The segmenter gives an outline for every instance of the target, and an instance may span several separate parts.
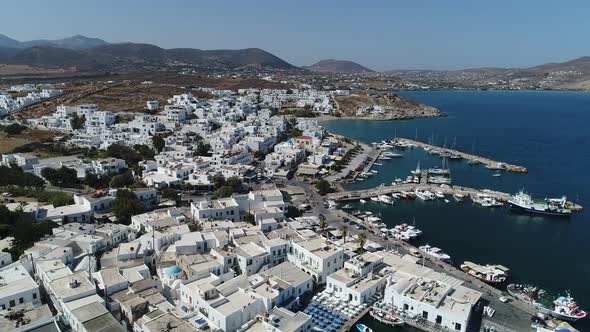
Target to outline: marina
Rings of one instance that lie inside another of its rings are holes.
[[[465,159],[469,163],[475,163],[484,165],[487,169],[506,171],[518,173],[528,173],[528,169],[523,166],[515,165],[490,159],[485,157],[475,155],[444,147],[439,147],[426,143],[406,138],[397,138],[395,142],[397,144],[402,144],[404,147],[409,145],[419,147],[427,151],[432,154],[437,154],[443,157],[451,159]]]

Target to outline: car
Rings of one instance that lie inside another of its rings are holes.
[[[12,193],[8,192],[4,192],[2,195],[5,197],[12,197]]]

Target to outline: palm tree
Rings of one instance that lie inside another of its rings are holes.
[[[347,242],[346,241],[346,238],[348,234],[348,226],[344,224],[340,227],[340,231],[343,239],[343,243]]]
[[[358,233],[358,237],[357,241],[359,245],[359,251],[362,253],[364,249],[364,245],[366,244],[367,239],[367,235],[364,233],[360,233],[359,235]]]
[[[320,219],[319,226],[321,230],[322,235],[323,234],[325,233],[325,228],[326,230],[327,225],[326,221],[322,219]]]

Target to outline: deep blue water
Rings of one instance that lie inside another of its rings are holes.
[[[572,200],[590,209],[590,94],[567,92],[493,92],[471,91],[430,91],[426,92],[402,92],[398,94],[437,107],[447,114],[447,118],[384,122],[353,120],[341,120],[324,122],[325,129],[368,143],[399,136],[426,141],[434,138],[434,143],[442,145],[445,140],[448,148],[456,141],[456,149],[527,167],[529,174],[502,173],[502,177],[492,177],[492,171],[460,161],[449,161],[454,184],[478,188],[489,188],[512,193],[524,188],[536,198],[567,196]],[[444,248],[457,263],[469,260],[481,263],[497,263],[511,268],[514,280],[539,285],[553,294],[569,290],[583,308],[590,311],[590,213],[586,210],[567,219],[514,215],[507,208],[492,209],[475,206],[470,202],[456,203],[451,199],[451,203],[398,202],[392,207],[371,203],[364,207],[381,213],[384,220],[391,225],[415,219],[416,225],[425,232],[422,241]],[[365,188],[391,182],[395,177],[405,178],[419,161],[423,168],[441,165],[441,159],[418,149],[403,151],[404,158],[383,162],[383,166],[377,166],[378,174],[367,181],[350,184],[350,188]],[[587,321],[574,324],[582,329],[590,329],[590,325]]]

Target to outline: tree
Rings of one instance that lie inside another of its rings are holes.
[[[226,185],[231,187],[234,192],[239,192],[242,186],[242,182],[238,177],[234,176],[229,178],[226,181]]]
[[[219,175],[215,175],[212,179],[212,181],[214,185],[215,188],[218,189],[222,187],[226,184],[225,178],[223,176]]]
[[[295,218],[299,217],[303,214],[301,210],[295,207],[296,206],[289,205],[287,208],[287,214],[286,212],[287,217],[291,218]]]
[[[10,124],[4,128],[4,132],[8,134],[9,135],[17,135],[19,134],[27,128],[27,127],[22,125],[16,124]]]
[[[297,129],[293,129],[293,130],[289,135],[290,138],[295,138],[300,136],[304,133],[301,130]]]
[[[102,189],[109,188],[110,182],[112,178],[111,177],[111,176],[106,174],[99,176],[93,173],[88,173],[85,177],[83,181],[84,184],[94,189]]]
[[[41,173],[43,177],[53,185],[61,188],[65,187],[70,188],[79,187],[76,170],[65,167],[61,166],[63,167],[57,169],[49,168],[44,168]]]
[[[348,226],[344,224],[340,227],[340,231],[343,239],[344,244],[346,242],[346,238],[348,234]]]
[[[359,251],[362,253],[364,251],[364,247],[366,243],[367,239],[367,235],[364,233],[359,233],[358,236],[357,241],[359,245]]]
[[[209,156],[209,151],[211,148],[209,144],[202,141],[199,141],[197,145],[196,154],[199,156]]]
[[[33,174],[29,173],[25,173],[20,167],[16,166],[12,167],[4,166],[0,166],[0,186],[17,186],[23,188],[33,188],[40,189],[44,187],[45,181],[41,178]]]
[[[144,160],[153,159],[155,155],[155,151],[148,146],[143,144],[138,144],[133,146],[134,150],[139,154],[142,160]]]
[[[77,130],[83,128],[86,121],[85,115],[80,116],[79,117],[77,113],[73,113],[73,114],[70,120],[71,126],[74,130]]]
[[[325,232],[326,226],[327,228],[327,223],[324,219],[320,219],[319,226],[322,234],[326,233]]]
[[[122,145],[118,144],[111,144],[106,151],[106,157],[111,157],[125,160],[129,165],[134,165],[138,163],[138,162],[142,160],[142,156],[135,150],[127,146]]]
[[[330,182],[327,181],[322,179],[317,182],[315,186],[317,190],[321,193],[327,193],[331,191],[331,186]]]
[[[225,185],[216,190],[213,196],[213,198],[217,199],[220,198],[230,197],[234,192],[231,186]]]
[[[162,137],[158,135],[154,135],[152,138],[152,143],[157,152],[159,153],[164,149],[165,145],[165,141]]]
[[[129,224],[132,216],[143,213],[145,209],[144,203],[140,201],[133,192],[125,189],[118,189],[116,195],[116,197],[113,203],[113,213],[117,218],[117,222],[124,224]]]
[[[113,188],[121,188],[129,186],[133,184],[134,182],[134,178],[130,171],[127,171],[123,173],[115,176],[111,179],[110,183],[110,187]]]
[[[263,151],[258,150],[254,152],[253,155],[255,159],[260,160],[264,159],[265,155]]]

